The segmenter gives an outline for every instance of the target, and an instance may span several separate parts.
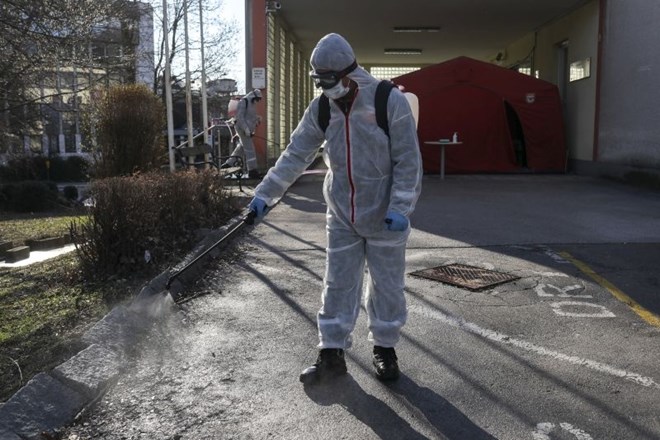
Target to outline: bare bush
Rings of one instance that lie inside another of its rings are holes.
[[[81,261],[81,267],[88,276],[97,275],[103,276],[145,270],[156,267],[189,250],[195,245],[195,232],[201,228],[216,228],[222,226],[237,210],[236,204],[223,187],[221,179],[213,171],[189,172],[166,174],[157,172],[126,177],[113,177],[93,182],[91,192],[95,205],[90,208],[89,219],[71,225],[71,234]]]
[[[96,167],[96,177],[106,177],[127,175],[137,172],[144,172],[159,168],[164,159],[165,151],[163,147],[163,130],[165,118],[164,106],[157,96],[144,85],[129,84],[111,87],[103,96],[102,100],[96,107],[89,123],[94,126],[99,150]]]

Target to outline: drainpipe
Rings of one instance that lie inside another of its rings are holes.
[[[252,48],[254,43],[253,34],[252,14],[253,8],[253,0],[245,0],[245,18],[244,23],[245,41],[245,94],[251,89],[251,78],[253,64],[252,63]]]
[[[596,76],[595,105],[594,128],[593,153],[592,158],[593,162],[597,162],[599,154],[599,130],[601,85],[603,46],[603,41],[605,29],[605,18],[607,6],[607,0],[599,0],[599,15],[598,42],[597,57]]]
[[[536,30],[535,29],[534,36],[534,40],[531,57],[530,68],[530,72],[532,77],[536,78],[535,69],[535,57],[537,46],[538,31]]]

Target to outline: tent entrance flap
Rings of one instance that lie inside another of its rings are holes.
[[[527,156],[526,151],[525,138],[520,119],[514,109],[509,102],[504,101],[507,119],[516,165],[521,168],[527,168]]]

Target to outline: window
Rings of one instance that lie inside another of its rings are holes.
[[[520,73],[530,76],[532,75],[531,67],[518,67],[517,70]],[[539,70],[535,70],[534,73],[534,77],[539,78],[540,72]]]
[[[590,77],[590,57],[582,60],[576,61],[571,63],[569,69],[569,82],[577,81],[583,79]]]
[[[106,56],[108,57],[108,61],[111,62],[116,62],[120,60],[121,56],[121,46],[118,44],[108,44],[106,47]]]
[[[402,66],[392,67],[375,67],[377,66],[369,68],[370,72],[375,78],[380,79],[391,79],[420,69],[420,67],[406,67]]]
[[[75,83],[75,77],[74,72],[70,71],[60,71],[59,74],[59,81],[60,79],[59,87],[62,89],[74,89]]]

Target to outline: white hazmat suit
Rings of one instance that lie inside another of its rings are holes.
[[[232,152],[230,156],[240,156],[245,155],[246,164],[248,171],[256,171],[258,167],[257,159],[252,137],[256,128],[259,118],[256,111],[256,101],[262,98],[261,92],[258,88],[245,95],[239,102],[234,119],[237,132],[240,142]],[[233,165],[237,162],[231,157],[227,162],[228,165]]]
[[[324,134],[318,123],[319,98],[315,98],[307,108],[285,151],[255,190],[255,196],[272,206],[314,159],[320,145],[325,141],[324,156],[329,169],[324,182],[324,195],[327,205],[327,252],[322,305],[318,314],[319,348],[350,348],[352,334],[360,309],[365,263],[369,267],[365,303],[368,316],[369,338],[378,346],[394,348],[407,315],[404,287],[405,249],[410,229],[408,222],[402,231],[387,230],[386,213],[395,212],[406,218],[412,213],[421,190],[422,168],[415,123],[409,104],[403,94],[396,88],[391,90],[387,105],[389,136],[376,124],[374,99],[378,80],[359,66],[347,75],[357,85],[352,106],[345,114],[331,98],[329,124]],[[341,71],[355,61],[353,50],[344,38],[336,34],[330,34],[319,41],[311,57],[311,64],[315,71]]]

